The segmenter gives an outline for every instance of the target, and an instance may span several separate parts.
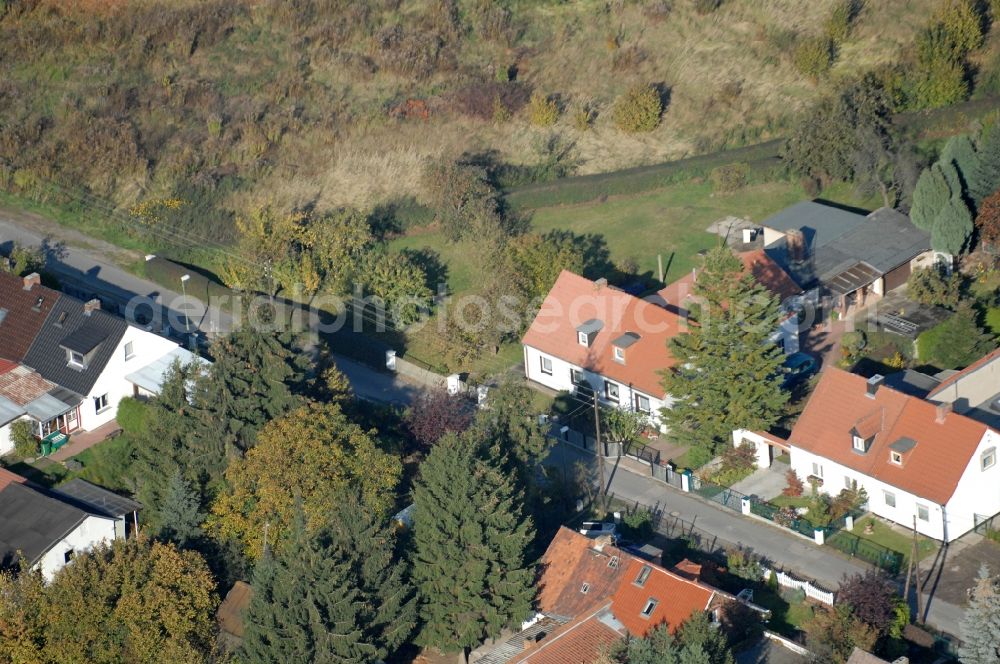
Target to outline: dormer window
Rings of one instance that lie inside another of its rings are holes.
[[[591,347],[598,333],[603,327],[603,322],[597,319],[590,319],[577,327],[577,339],[579,344],[586,347]]]
[[[863,453],[867,451],[867,445],[865,439],[858,435],[853,435],[853,449]]]
[[[908,437],[902,437],[889,445],[890,459],[890,463],[899,466],[903,465],[905,455],[916,446],[916,441]]]
[[[78,352],[74,351],[68,350],[68,365],[79,368],[85,368],[85,359],[84,355]]]
[[[613,360],[624,365],[626,361],[626,350],[641,338],[638,334],[631,332],[627,332],[612,341],[613,353]]]

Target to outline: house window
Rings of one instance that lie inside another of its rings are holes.
[[[996,464],[996,448],[989,448],[982,453],[981,460],[981,469],[986,470],[992,467]]]
[[[605,395],[607,399],[615,402],[619,402],[619,388],[618,384],[609,381],[605,381]]]
[[[583,372],[572,367],[570,371],[571,375],[571,380],[573,384],[578,385],[584,385],[586,382],[586,380]]]
[[[584,582],[581,587],[581,588],[580,592],[583,594],[587,594],[590,588],[589,583]]]
[[[640,587],[644,586],[651,572],[651,567],[647,565],[643,565],[634,583]]]
[[[578,332],[578,343],[583,346],[588,346],[589,342],[587,333],[583,332]]]
[[[853,438],[853,446],[854,450],[862,452],[866,451],[865,439],[859,436],[855,435]]]
[[[625,359],[625,353],[624,349],[616,346],[613,351],[614,355],[614,359],[619,362],[624,363]]]
[[[894,493],[887,491],[883,491],[884,497],[884,501],[886,506],[894,508],[896,507],[896,498]]]
[[[642,611],[641,614],[644,618],[649,618],[652,614],[658,604],[657,600],[653,598],[649,598]]]
[[[647,397],[636,393],[635,398],[635,407],[637,411],[648,414],[651,413],[650,399]]]
[[[74,351],[69,351],[69,365],[77,367],[84,367],[84,357],[81,353]]]
[[[890,460],[892,464],[898,465],[902,465],[902,457],[901,453],[894,451],[890,451]]]
[[[552,375],[553,371],[553,367],[551,358],[542,356],[540,359],[540,369],[543,374]]]
[[[818,478],[823,479],[823,466],[816,462],[812,462],[812,475]]]
[[[105,394],[98,397],[94,397],[94,404],[96,413],[100,413],[107,409],[109,406],[108,394]]]
[[[845,475],[844,479],[844,483],[845,489],[850,490],[857,490],[857,481]]]
[[[135,356],[134,349],[134,342],[129,341],[125,344],[124,348],[125,360],[127,361],[131,359]]]
[[[925,505],[917,503],[917,515],[918,519],[925,522],[929,522],[929,508]]]
[[[64,563],[68,564],[68,563],[74,559],[75,553],[73,549],[68,549],[64,554]]]
[[[619,561],[619,560],[618,556],[612,556],[608,564],[608,567],[613,569],[618,567]]]

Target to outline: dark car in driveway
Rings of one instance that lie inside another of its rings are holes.
[[[784,361],[783,365],[784,375],[782,381],[782,387],[786,389],[790,389],[802,382],[818,371],[819,366],[815,358],[806,353],[797,352],[788,356]]]

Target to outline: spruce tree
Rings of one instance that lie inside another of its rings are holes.
[[[781,418],[789,395],[781,388],[780,377],[783,353],[770,339],[777,329],[780,318],[780,307],[777,298],[755,280],[728,248],[721,246],[708,252],[693,291],[701,299],[698,319],[687,332],[675,336],[668,344],[676,365],[665,374],[664,386],[673,401],[672,406],[663,409],[663,416],[674,432],[693,442],[697,460],[707,462],[736,428],[766,430]]]
[[[968,195],[968,188],[970,177],[978,169],[979,157],[969,136],[964,133],[953,137],[947,142],[941,152],[940,161],[954,167],[961,183],[963,196]]]
[[[327,555],[346,564],[359,591],[362,604],[359,619],[365,642],[375,646],[378,658],[384,658],[404,644],[416,628],[417,600],[409,578],[409,562],[399,555],[395,529],[377,517],[371,508],[365,507],[359,495],[351,492],[343,492],[340,497],[339,507],[330,514]]]
[[[501,450],[469,432],[460,437],[452,433],[441,439],[421,467],[421,477],[414,487],[414,529],[413,578],[421,603],[420,616],[424,625],[417,642],[446,652],[462,651],[467,659],[472,648],[528,617],[532,611],[534,570],[525,560],[534,534],[531,519],[524,516],[519,493]]]
[[[175,468],[169,479],[159,512],[161,526],[160,533],[161,537],[174,542],[183,549],[204,535],[201,526],[205,517],[200,508],[200,496],[183,477],[179,468]]]
[[[961,621],[962,643],[959,647],[959,656],[963,664],[1000,664],[1000,582],[990,577],[988,568],[984,565],[980,568],[976,584],[972,590],[969,605]]]
[[[961,304],[953,316],[926,333],[933,343],[919,342],[921,359],[929,360],[941,369],[962,368],[972,363],[992,350],[994,346],[992,337],[978,326],[976,311],[969,304]]]
[[[911,220],[915,226],[928,232],[932,232],[936,221],[941,211],[948,202],[951,196],[951,190],[941,168],[936,164],[921,173],[913,193],[913,201],[910,213]]]
[[[974,229],[974,222],[970,211],[965,201],[960,196],[954,195],[940,211],[931,232],[931,245],[934,250],[957,256],[967,249]]]
[[[282,555],[274,558],[267,556],[257,566],[252,583],[254,594],[244,617],[243,659],[252,664],[282,664],[289,662],[374,662],[379,660],[377,647],[365,642],[362,621],[365,611],[364,602],[353,578],[349,563],[328,554],[319,537],[308,536],[300,510],[294,525],[293,543]]]
[[[985,132],[980,142],[978,152],[978,162],[976,168],[969,176],[969,193],[974,203],[978,206],[980,202],[1000,187],[1000,123],[996,123],[989,131]]]

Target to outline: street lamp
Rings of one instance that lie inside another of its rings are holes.
[[[189,317],[187,309],[186,283],[190,278],[190,274],[183,274],[180,278],[184,303],[185,329],[185,333],[190,333],[189,324]]]

